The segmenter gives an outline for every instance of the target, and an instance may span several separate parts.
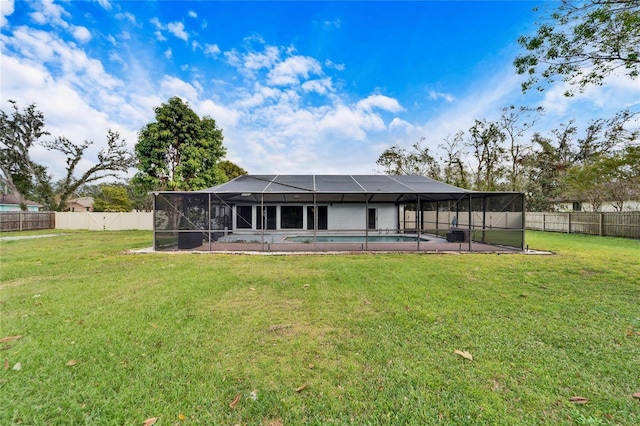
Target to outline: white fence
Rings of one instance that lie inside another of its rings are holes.
[[[153,230],[153,212],[128,212],[124,213],[110,212],[55,212],[55,229],[107,230],[111,231],[120,230]]]

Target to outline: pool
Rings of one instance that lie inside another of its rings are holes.
[[[418,242],[418,236],[400,235],[369,235],[368,238],[363,235],[319,235],[321,236],[316,236],[315,241],[321,243],[363,243],[368,242],[373,243],[377,242],[384,243],[397,243]],[[312,243],[314,240],[313,236],[290,236],[285,237],[285,241],[303,243]],[[429,241],[428,239],[420,237],[420,241],[425,242]]]

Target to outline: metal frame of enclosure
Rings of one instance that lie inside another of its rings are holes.
[[[525,201],[524,194],[515,192],[477,192],[455,187],[421,176],[355,175],[247,175],[205,190],[189,192],[154,192],[154,248],[158,251],[190,250],[194,251],[231,252],[259,251],[270,252],[357,251],[408,251],[425,252],[448,251],[522,251],[525,247],[524,221]]]

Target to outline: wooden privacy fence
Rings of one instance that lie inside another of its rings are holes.
[[[30,230],[51,229],[55,228],[55,212],[30,212],[16,211],[14,212],[0,212],[0,231],[17,231]]]
[[[526,229],[570,233],[577,233],[593,235],[634,238],[640,238],[640,211],[634,211],[632,212],[579,212],[559,213],[537,212],[527,212],[525,222]]]

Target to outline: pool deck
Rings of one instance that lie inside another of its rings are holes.
[[[205,240],[202,244],[177,247],[167,250],[159,250],[158,252],[233,253],[264,254],[300,254],[377,253],[470,253],[522,253],[523,251],[517,248],[487,244],[479,242],[449,242],[445,239],[431,234],[421,234],[420,242],[415,241],[407,242],[380,241],[358,242],[293,242],[286,237],[301,235],[297,234],[272,233],[263,235],[247,233],[243,234],[230,234],[210,243]],[[416,234],[400,234],[406,237],[416,237]],[[380,237],[379,233],[370,233],[370,237]],[[334,236],[340,234],[324,234],[324,236]],[[302,234],[306,236],[313,238],[310,234]],[[389,233],[389,237],[398,236]]]
[[[419,248],[417,243],[357,243],[274,243],[238,242],[221,242],[217,241],[192,248],[188,251],[215,253],[236,253],[301,254],[326,252],[327,253],[355,253],[378,252],[454,253],[472,253],[476,252],[495,253],[517,253],[522,251],[512,248],[472,242],[471,249],[469,243],[429,242],[420,242]]]

